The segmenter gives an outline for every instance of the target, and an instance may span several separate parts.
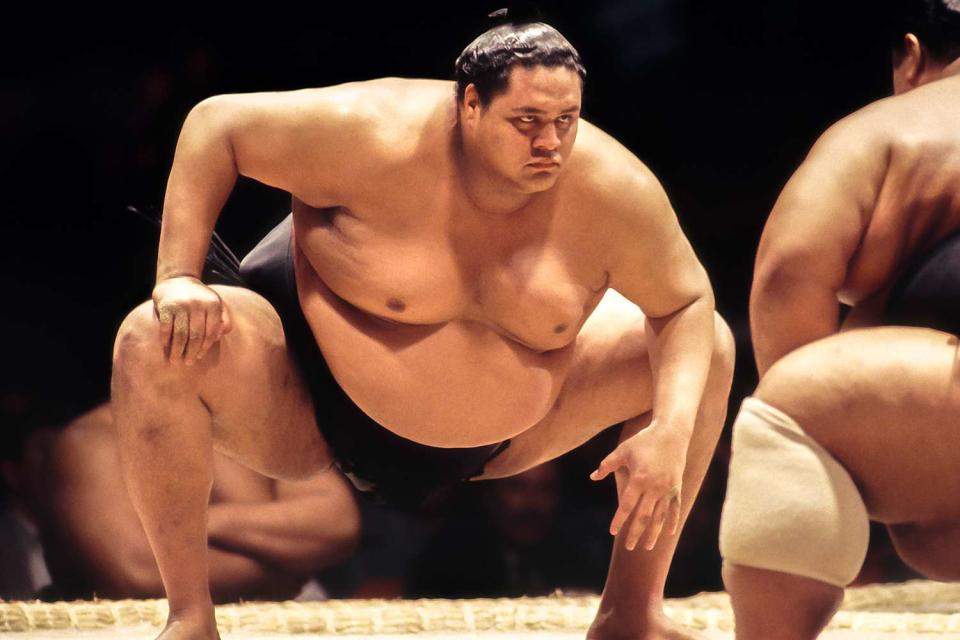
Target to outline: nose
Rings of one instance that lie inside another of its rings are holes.
[[[533,145],[534,149],[546,151],[555,151],[560,145],[560,141],[555,124],[550,123],[540,129],[533,141]]]

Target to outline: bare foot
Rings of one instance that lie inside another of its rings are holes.
[[[193,614],[177,615],[171,615],[168,619],[166,626],[156,640],[220,640],[213,612],[213,610]]]
[[[618,620],[612,615],[603,616],[599,614],[587,633],[586,640],[707,640],[706,637],[672,620],[661,611],[651,619],[644,621],[631,620],[629,624],[625,624]]]

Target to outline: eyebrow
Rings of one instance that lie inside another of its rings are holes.
[[[545,110],[535,107],[529,106],[525,106],[516,108],[512,110],[513,113],[536,114],[541,115],[547,113]],[[576,112],[580,110],[579,105],[572,105],[560,111],[563,113]]]

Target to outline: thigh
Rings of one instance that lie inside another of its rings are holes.
[[[960,434],[957,417],[960,413],[960,381],[957,364],[957,339],[952,335],[928,329],[881,327],[847,332],[813,343],[793,352],[772,367],[754,394],[792,417],[846,468],[859,488],[872,518],[888,523],[942,520],[960,513],[960,507],[955,498],[960,490]]]
[[[945,581],[960,581],[960,554],[956,553],[960,545],[960,520],[955,519],[941,522],[900,524],[888,526],[892,542],[900,557],[910,566],[928,578]]]
[[[650,367],[644,316],[636,306],[611,289],[584,324],[576,341],[569,371],[559,395],[549,412],[539,423],[512,439],[510,447],[487,464],[481,479],[495,478],[518,473],[572,450],[606,428],[649,411],[652,405],[652,375]]]
[[[331,454],[317,427],[314,403],[289,349],[279,316],[270,303],[259,294],[244,288],[214,285],[232,314],[233,328],[197,367],[205,367],[201,398],[212,416],[215,449],[264,475],[288,479],[302,478],[330,467]]]

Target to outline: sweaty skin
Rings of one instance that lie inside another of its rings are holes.
[[[515,474],[567,452],[610,425],[626,420],[620,445],[601,463],[593,479],[616,475],[620,506],[610,526],[617,542],[600,611],[588,638],[693,638],[663,615],[661,595],[679,531],[697,493],[722,427],[733,366],[733,338],[714,310],[711,286],[655,176],[623,146],[579,117],[581,86],[577,73],[563,67],[513,67],[507,90],[482,105],[472,84],[458,103],[452,82],[388,79],[291,92],[215,96],[194,107],[183,126],[168,184],[153,301],[135,309],[120,328],[114,352],[113,404],[128,485],[160,568],[171,612],[163,640],[216,637],[206,584],[203,514],[210,483],[209,456],[214,447],[266,475],[296,479],[330,466],[332,455],[316,429],[324,408],[314,406],[287,352],[279,320],[267,301],[245,288],[202,285],[198,279],[215,220],[239,174],[292,193],[297,290],[304,314],[338,383],[368,415],[404,438],[439,447],[469,447],[513,439],[509,448],[486,466],[484,479]]]
[[[871,519],[886,524],[900,558],[921,573],[935,580],[960,580],[960,562],[956,550],[960,542],[960,505],[956,499],[960,488],[960,434],[955,427],[960,404],[960,379],[957,372],[958,352],[957,336],[929,329],[898,327],[878,327],[848,331],[801,347],[775,363],[753,395],[790,416],[846,469],[861,493]],[[724,567],[724,580],[734,607],[738,640],[807,640],[816,638],[842,601],[843,591],[835,586],[791,574],[734,565]]]
[[[875,102],[840,121],[825,132],[783,190],[766,225],[758,251],[750,304],[751,327],[756,359],[761,376],[777,360],[798,347],[838,331],[840,302],[852,307],[845,327],[877,325],[890,289],[900,272],[914,259],[960,228],[960,112],[954,107],[960,100],[960,62],[954,62],[937,74],[938,79],[901,94]]]
[[[465,447],[498,442],[531,428],[555,402],[570,365],[575,337],[608,288],[617,289],[653,317],[665,316],[702,298],[706,317],[713,302],[706,277],[675,221],[671,209],[655,178],[631,153],[587,122],[574,120],[551,155],[561,166],[536,167],[527,142],[515,161],[525,188],[555,185],[514,210],[490,213],[473,202],[458,167],[456,113],[450,82],[392,79],[295,92],[215,97],[200,105],[184,126],[229,127],[239,173],[292,192],[298,286],[304,313],[338,382],[366,413],[402,436],[432,446]],[[547,73],[538,85],[500,105],[504,119],[521,117],[512,107],[580,108],[579,83],[558,83]],[[517,138],[526,138],[519,122],[511,123]],[[683,401],[685,413],[691,414],[697,404]],[[166,195],[175,211],[178,193]],[[709,336],[697,346],[708,351]],[[563,68],[552,73],[576,75]],[[409,188],[429,183],[429,190]]]

